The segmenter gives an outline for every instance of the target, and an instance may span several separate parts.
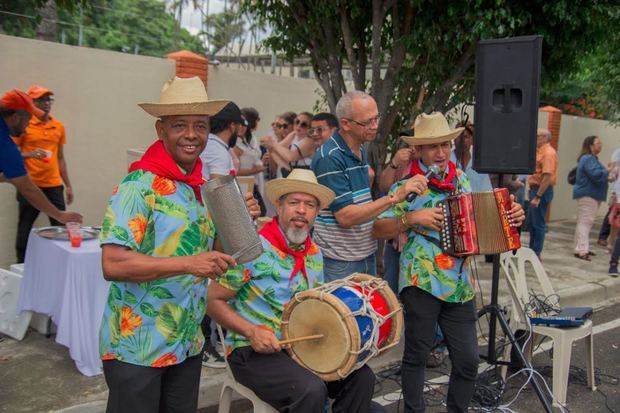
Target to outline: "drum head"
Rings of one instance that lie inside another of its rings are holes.
[[[341,313],[330,303],[319,299],[309,298],[297,303],[291,311],[288,321],[288,338],[292,338],[318,334],[324,334],[323,339],[294,343],[289,350],[297,358],[308,368],[320,375],[333,372],[342,367],[350,356],[351,342],[350,331]]]

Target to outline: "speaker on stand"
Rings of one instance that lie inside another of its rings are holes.
[[[485,40],[478,42],[476,56],[476,96],[474,122],[476,128],[473,161],[473,168],[478,172],[499,174],[499,182],[503,181],[503,174],[529,174],[535,171],[536,151],[536,133],[538,116],[542,36],[525,36],[512,38]],[[497,359],[496,354],[496,335],[497,321],[514,348],[519,362],[527,368],[532,368],[531,363],[527,360],[498,303],[499,271],[499,255],[495,254],[493,260],[491,302],[478,312],[478,318],[489,313],[489,342],[487,355],[482,357],[490,364],[511,364]],[[553,410],[545,392],[535,376],[530,381],[546,412],[551,413]]]

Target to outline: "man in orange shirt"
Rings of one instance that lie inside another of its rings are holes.
[[[50,115],[51,107],[54,99],[52,90],[36,85],[30,88],[27,93],[33,100],[35,106],[45,112],[41,118],[32,117],[24,134],[14,139],[22,154],[26,170],[34,183],[59,210],[65,210],[65,190],[66,192],[66,203],[71,204],[73,200],[73,192],[69,179],[63,150],[63,146],[66,142],[65,128],[63,124]],[[19,192],[17,198],[19,205],[19,217],[16,243],[17,261],[21,263],[24,259],[29,233],[35,221],[39,214],[39,210],[32,206]],[[60,222],[50,217],[50,225],[63,225]]]
[[[546,229],[546,223],[545,218],[548,207],[553,197],[553,186],[555,186],[557,181],[557,153],[550,143],[551,137],[549,130],[545,129],[537,129],[537,136],[536,167],[535,173],[528,178],[529,187],[530,187],[529,199],[530,199],[528,212],[529,218],[530,248],[540,257],[543,247]]]

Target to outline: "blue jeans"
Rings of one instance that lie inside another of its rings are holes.
[[[324,257],[324,278],[325,282],[330,282],[335,280],[342,279],[352,274],[357,272],[376,276],[376,259],[375,252],[369,256],[359,261],[345,261],[337,260],[326,257]]]
[[[530,203],[528,210],[530,240],[529,247],[535,252],[537,256],[540,256],[543,248],[546,229],[546,224],[545,217],[547,209],[553,198],[553,187],[549,186],[541,198],[538,206],[534,208],[531,204],[531,200],[537,195],[538,188],[531,188],[529,193]]]
[[[394,293],[394,294],[398,295],[399,291],[398,289],[399,277],[399,266],[400,252],[394,248],[391,241],[386,241],[384,248],[384,273],[383,278],[388,284]]]

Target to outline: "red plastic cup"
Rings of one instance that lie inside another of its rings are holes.
[[[82,237],[81,230],[75,231],[77,232],[79,231],[79,233],[73,233],[71,236],[70,234],[70,239],[71,247],[78,248],[81,246]]]

